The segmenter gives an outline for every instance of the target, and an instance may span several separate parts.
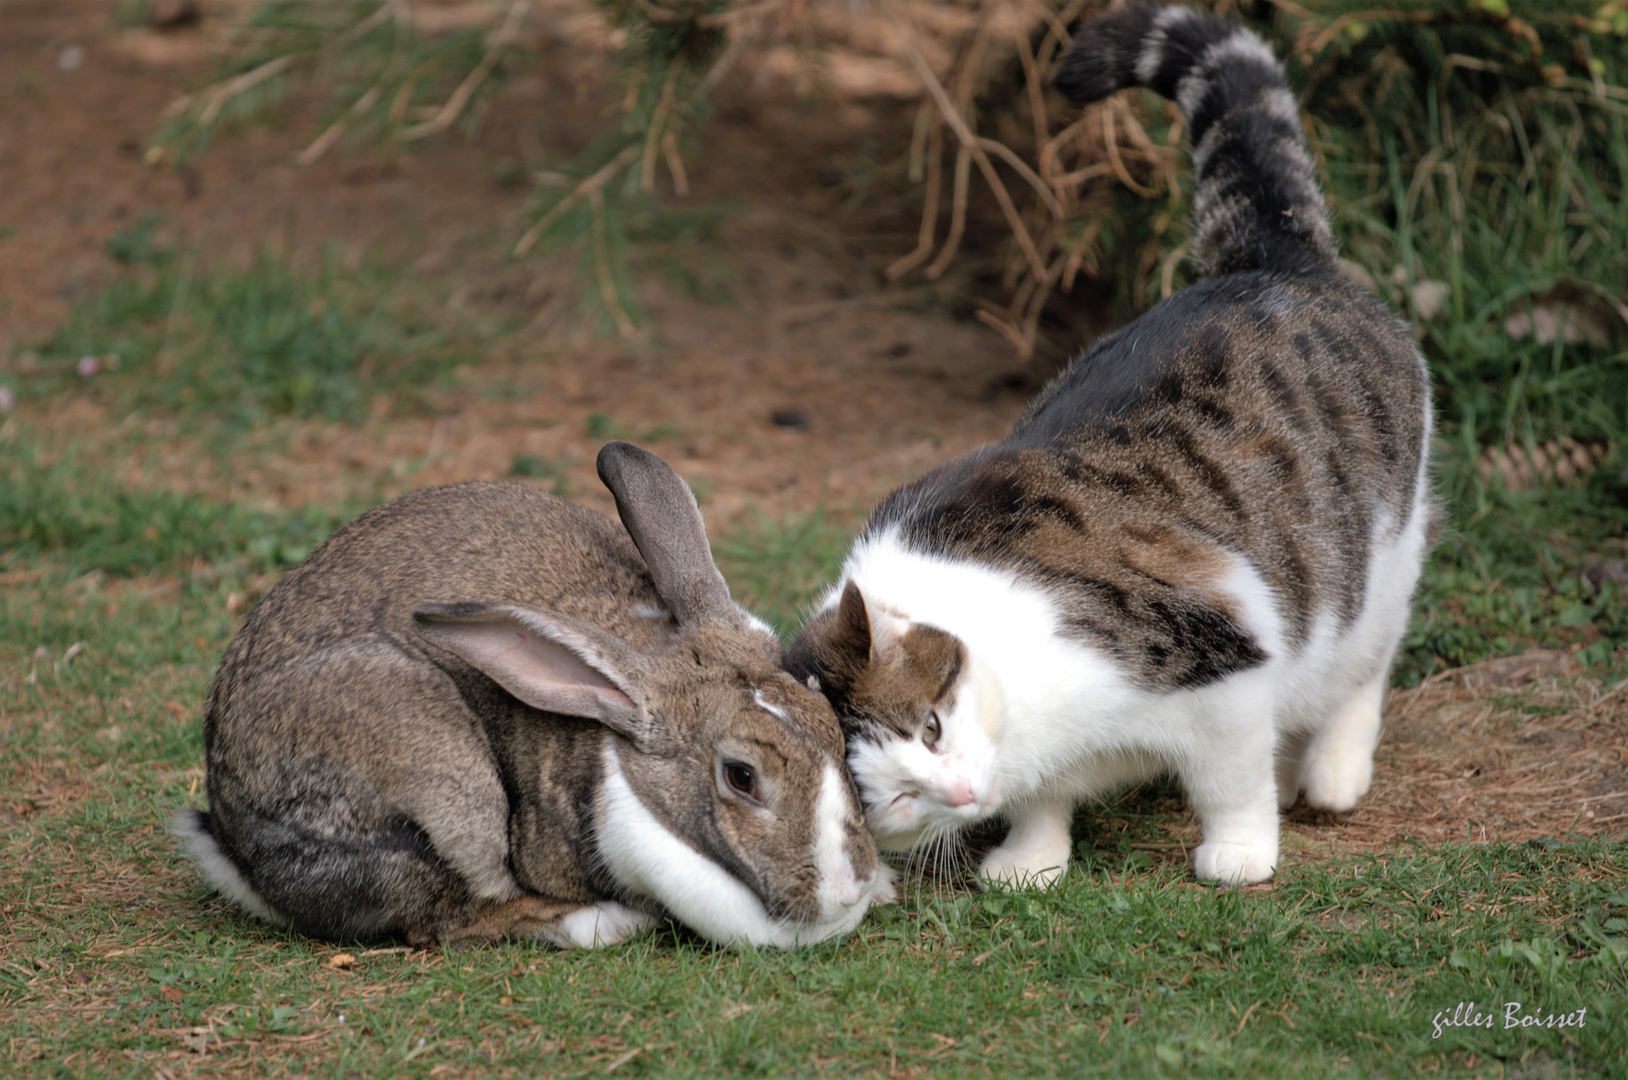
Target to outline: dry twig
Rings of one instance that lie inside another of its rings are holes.
[[[503,51],[516,32],[532,0],[513,0],[503,23],[489,39],[480,63],[470,72],[432,119],[403,131],[399,137],[404,141],[413,141],[439,133],[452,125],[463,111],[475,92],[501,59]]]
[[[602,297],[613,318],[622,337],[630,339],[636,336],[636,328],[620,301],[612,274],[602,185],[592,189],[587,195],[592,217],[592,233],[597,278]]]
[[[979,168],[993,191],[1016,241],[1029,265],[1030,271],[1038,277],[1045,277],[1045,268],[1031,236],[987,154],[980,138],[971,131],[961,113],[930,68],[910,34],[886,0],[878,0],[878,6],[898,36],[912,65],[938,105],[939,110]]]
[[[517,242],[511,252],[517,257],[525,255],[548,228],[573,206],[580,199],[591,198],[635,157],[642,148],[640,143],[635,142],[628,145],[613,159],[579,184],[545,213]]]

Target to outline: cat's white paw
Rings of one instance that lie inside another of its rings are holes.
[[[1268,880],[1273,874],[1278,852],[1275,841],[1270,844],[1244,844],[1221,842],[1207,842],[1196,848],[1194,865],[1195,875],[1199,880],[1221,882],[1228,885],[1247,884]]]
[[[979,875],[982,880],[997,887],[1015,889],[1051,887],[1062,877],[1067,865],[1067,851],[1045,853],[1010,850],[1004,844],[989,853],[980,866]]]
[[[1319,753],[1315,747],[1308,755],[1301,770],[1300,785],[1304,790],[1307,803],[1315,808],[1336,812],[1345,812],[1354,808],[1371,786],[1373,771],[1372,754],[1365,751],[1341,747],[1330,747]]]
[[[885,862],[878,862],[876,883],[871,898],[872,905],[881,905],[895,903],[898,898],[896,884],[898,880],[898,873],[894,868]]]

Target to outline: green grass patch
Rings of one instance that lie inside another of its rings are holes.
[[[1443,490],[1461,522],[1484,512],[1497,486],[1472,465],[1488,447],[1531,451],[1563,437],[1618,449],[1585,500],[1571,499],[1571,508],[1584,515],[1622,504],[1628,423],[1628,309],[1623,308],[1628,262],[1628,39],[1623,6],[1558,0],[1464,4],[1454,0],[1425,0],[1398,11],[1379,12],[1357,0],[1320,0],[1311,6],[1323,18],[1343,17],[1317,35],[1317,55],[1284,42],[1293,84],[1301,88],[1345,252],[1371,274],[1377,291],[1416,326],[1435,382],[1437,419],[1445,458]],[[1541,498],[1532,503],[1540,516],[1552,516]]]
[[[50,461],[43,460],[32,439],[26,436],[0,443],[0,570],[45,562],[65,573],[107,572],[121,575],[188,572],[194,564],[230,564],[244,571],[272,572],[294,566],[351,514],[310,507],[295,513],[252,510],[240,504],[221,503],[156,487],[144,490],[122,486],[109,477],[107,462],[91,458],[72,446]]]
[[[855,532],[822,510],[806,514],[790,515],[778,522],[760,513],[713,544],[715,557],[737,600],[769,622],[783,640],[789,641],[809,612],[808,606],[819,599],[818,590],[834,581]]]
[[[119,414],[145,409],[216,425],[226,431],[244,431],[280,415],[358,422],[365,416],[369,400],[376,394],[434,386],[476,355],[474,330],[446,331],[411,288],[376,264],[347,272],[332,253],[313,273],[298,273],[264,250],[244,269],[212,267],[163,247],[153,237],[154,218],[148,218],[109,239],[108,250],[128,268],[118,279],[75,304],[65,325],[27,357],[15,389],[21,405],[66,393],[90,394]]]
[[[1597,587],[1583,576],[1589,565],[1623,556],[1628,547],[1628,504],[1617,491],[1619,462],[1608,462],[1586,487],[1549,487],[1529,492],[1510,492],[1497,485],[1461,486],[1461,499],[1449,503],[1441,541],[1428,558],[1411,625],[1393,672],[1393,681],[1411,686],[1434,672],[1537,646],[1567,649],[1577,646],[1582,662],[1620,678],[1624,673],[1620,650],[1628,648],[1628,603],[1621,589],[1607,581]],[[1453,487],[1454,458],[1443,459],[1444,487]]]
[[[1624,1066],[1628,898],[1621,872],[1628,846],[1592,840],[1407,848],[1382,856],[1290,865],[1271,889],[1221,890],[1199,886],[1126,841],[1170,817],[1157,798],[1080,815],[1078,868],[1058,891],[982,894],[931,883],[870,916],[851,940],[795,952],[734,952],[667,928],[612,949],[567,954],[529,945],[414,954],[378,944],[323,944],[250,922],[205,888],[164,830],[175,809],[201,803],[197,703],[232,624],[218,598],[194,588],[178,598],[106,593],[83,602],[56,577],[6,593],[0,661],[5,771],[0,780],[6,874],[0,882],[0,1038],[11,1075],[143,1076],[183,1066],[323,1076],[586,1075],[718,1076],[1392,1076],[1434,1071],[1496,1076],[1518,1068],[1560,1077],[1614,1074]],[[1519,1016],[1587,1013],[1566,1029],[1503,1026],[1510,1002]],[[1493,1028],[1443,1025],[1468,1009],[1496,1018]],[[61,660],[67,640],[86,643],[71,662]]]
[[[8,872],[0,878],[0,1036],[9,1075],[143,1076],[184,1067],[326,1076],[579,1075],[688,1076],[944,1075],[963,1076],[1408,1076],[1424,1070],[1496,1077],[1518,1069],[1561,1077],[1615,1074],[1626,1064],[1620,1034],[1628,992],[1628,895],[1621,875],[1628,844],[1564,839],[1515,844],[1408,847],[1379,856],[1290,863],[1270,889],[1219,890],[1190,883],[1183,868],[1146,850],[1178,811],[1157,789],[1078,816],[1076,870],[1057,891],[981,894],[929,879],[843,942],[790,953],[721,951],[670,928],[611,949],[567,954],[529,945],[413,955],[381,943],[332,945],[277,932],[245,918],[204,887],[165,829],[176,809],[202,804],[198,704],[232,626],[222,584],[178,583],[168,592],[89,582],[50,564],[45,575],[0,593],[0,842]],[[1584,1013],[1582,1027],[1504,1027],[1509,1002],[1519,1016]],[[1470,1009],[1495,1018],[1492,1029],[1444,1024]]]

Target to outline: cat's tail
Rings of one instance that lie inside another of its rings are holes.
[[[1179,104],[1189,129],[1195,178],[1192,239],[1196,261],[1211,276],[1261,269],[1302,270],[1314,265],[1332,266],[1338,253],[1299,118],[1298,106],[1287,85],[1283,68],[1261,37],[1241,25],[1190,9],[1137,2],[1083,25],[1059,66],[1054,85],[1077,103],[1092,102],[1128,86],[1145,86]]]

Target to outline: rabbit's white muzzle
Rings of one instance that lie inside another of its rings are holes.
[[[614,738],[607,738],[598,835],[606,867],[625,889],[659,903],[678,921],[718,944],[789,947],[806,945],[851,933],[872,902],[892,899],[891,878],[880,862],[871,878],[858,879],[847,851],[847,784],[835,765],[828,765],[821,784],[811,860],[819,873],[817,895],[819,914],[815,920],[797,921],[773,917],[752,889],[661,824],[633,791],[621,769]]]

